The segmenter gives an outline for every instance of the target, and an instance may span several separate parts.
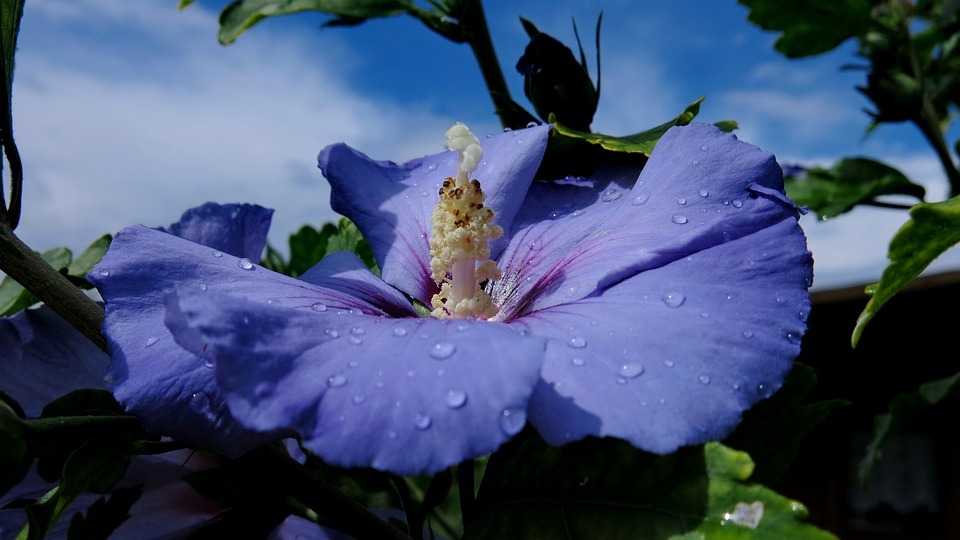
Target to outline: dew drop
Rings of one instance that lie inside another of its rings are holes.
[[[356,368],[359,366],[359,362],[355,360],[352,360],[348,362],[348,367],[352,368]]]
[[[579,357],[576,357],[571,360],[571,364],[576,367],[580,367],[584,365],[585,364],[585,360],[584,359]]]
[[[540,124],[539,123],[535,121],[531,121],[526,124],[526,128],[531,128],[536,127]]]
[[[618,374],[623,377],[630,378],[635,378],[643,374],[645,370],[643,366],[637,363],[626,363],[619,366],[618,370]]]
[[[361,335],[365,334],[365,330],[362,328],[358,327],[354,327],[350,329],[350,334],[355,335]]]
[[[216,258],[221,258],[223,255],[223,253],[217,250],[213,250],[212,252],[212,256]]]
[[[625,384],[627,383],[627,379],[623,377],[619,376],[616,378],[616,382],[619,384]]]
[[[406,329],[401,327],[395,327],[392,331],[392,335],[396,337],[405,337],[408,333]]]
[[[677,204],[681,205],[685,205],[687,201],[686,200],[684,197],[681,197],[677,199]]]
[[[692,159],[691,161],[691,165],[695,166],[699,165],[700,161],[699,159]]]
[[[741,208],[743,204],[741,200],[737,199],[733,199],[731,202],[732,206],[734,206],[736,208]]]
[[[347,383],[347,379],[344,375],[340,374],[336,374],[328,378],[327,382],[328,386],[333,387],[342,387]]]
[[[649,199],[649,195],[643,194],[638,194],[632,199],[631,204],[637,206],[644,205]]]
[[[509,436],[515,435],[521,431],[526,421],[526,413],[522,410],[508,409],[503,410],[500,417],[500,428]]]
[[[364,396],[360,394],[357,394],[353,396],[352,401],[355,405],[359,405],[365,401],[365,396]]]
[[[193,393],[189,399],[189,404],[190,409],[197,413],[204,413],[209,410],[210,404],[209,396],[204,392],[196,392],[198,393]]]
[[[665,305],[672,308],[677,308],[681,306],[685,301],[685,297],[682,293],[678,292],[670,292],[662,295],[662,300]]]
[[[698,380],[703,384],[705,385],[709,384],[711,380],[710,376],[709,376],[705,374],[702,374],[698,376]]]
[[[671,360],[665,360],[664,363],[664,365],[671,368],[675,366],[675,362]]]
[[[328,309],[326,305],[322,303],[318,302],[313,304],[312,303],[311,309],[318,312],[322,312],[327,310]]]
[[[335,338],[339,337],[339,333],[337,330],[330,328],[324,330],[324,333],[331,338]]]
[[[790,331],[792,332],[786,332],[785,336],[786,340],[792,344],[798,344],[802,341],[799,333]]]
[[[699,190],[698,195],[701,197],[706,198],[710,195],[709,194],[708,190],[704,189],[700,189],[702,190]]]
[[[424,430],[428,429],[432,425],[432,420],[428,414],[422,413],[416,413],[414,420],[414,424],[417,429]]]
[[[398,438],[398,434],[396,431],[392,430],[388,430],[386,435],[388,439],[392,440],[396,440]]]
[[[110,271],[106,269],[103,269],[99,270],[98,274],[102,276],[108,276],[110,275]]]
[[[448,342],[440,342],[433,345],[430,349],[429,353],[432,358],[439,360],[446,359],[453,355],[456,350],[456,346],[452,343]]]
[[[363,343],[363,339],[357,336],[353,335],[352,335],[348,337],[348,342],[351,344],[355,345],[359,345]]]
[[[253,263],[247,258],[240,258],[237,263],[238,267],[245,270],[253,270]]]
[[[621,198],[622,194],[619,189],[611,188],[604,191],[601,196],[601,200],[604,202],[611,202],[617,200]]]
[[[676,224],[684,224],[688,222],[688,219],[683,214],[677,213],[672,216],[671,221]]]
[[[456,409],[461,407],[465,404],[467,400],[467,396],[465,392],[458,390],[449,390],[445,397],[445,402],[448,407]]]
[[[773,392],[772,384],[766,382],[762,382],[757,386],[756,391],[757,395],[763,398],[767,398],[771,396]]]
[[[149,347],[155,344],[160,339],[157,337],[151,337],[147,339],[145,343],[145,347]]]
[[[201,284],[198,284],[198,289],[202,291],[206,291],[207,289],[207,285],[203,283],[199,283]]]
[[[543,248],[543,244],[542,240],[535,240],[530,243],[529,248],[532,251],[539,251]]]
[[[574,336],[567,341],[567,345],[572,348],[576,348],[578,349],[586,347],[586,341],[584,337],[578,336]]]
[[[742,334],[745,338],[749,339],[753,337],[754,335],[753,331],[749,330],[744,330]]]
[[[707,151],[709,146],[703,145],[699,147],[701,151]]]

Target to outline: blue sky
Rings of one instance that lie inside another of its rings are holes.
[[[466,46],[447,42],[410,18],[375,20],[353,28],[320,28],[324,15],[302,14],[266,20],[226,48],[216,42],[217,17],[226,0],[199,0],[186,10],[177,10],[177,0],[48,0],[26,3],[20,38],[13,99],[16,137],[25,161],[26,182],[21,237],[38,251],[63,244],[77,251],[97,237],[134,223],[166,226],[186,209],[207,201],[256,203],[276,209],[270,242],[283,247],[287,235],[304,223],[319,224],[337,217],[329,208],[329,190],[315,166],[315,156],[324,145],[344,141],[379,159],[402,161],[442,150],[443,132],[454,121],[464,121],[480,134],[500,130],[474,59]],[[854,89],[864,74],[839,68],[856,60],[852,43],[813,59],[787,60],[773,51],[774,36],[748,23],[747,10],[732,0],[707,2],[690,0],[604,1],[488,1],[485,6],[493,40],[515,99],[526,106],[521,79],[513,67],[528,40],[517,18],[521,15],[568,45],[575,45],[571,19],[575,20],[594,70],[593,27],[602,8],[602,97],[593,130],[614,134],[631,134],[670,119],[701,96],[707,96],[698,120],[736,119],[739,137],[775,153],[783,164],[828,165],[841,156],[862,155],[889,162],[928,187],[930,201],[945,198],[943,173],[916,131],[910,126],[885,126],[865,140],[867,102]],[[884,267],[887,242],[907,217],[904,212],[865,208],[825,223],[803,218],[816,262],[815,289],[876,281]],[[960,268],[960,256],[955,249],[935,264],[934,270]]]

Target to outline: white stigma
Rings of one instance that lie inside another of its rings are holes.
[[[461,186],[469,182],[470,176],[476,169],[483,155],[479,140],[469,129],[465,124],[458,122],[446,132],[446,148],[459,152],[458,165],[456,177],[456,185]]]

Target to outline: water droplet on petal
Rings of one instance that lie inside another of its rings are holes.
[[[617,200],[621,198],[622,194],[619,189],[611,188],[604,191],[601,196],[601,200],[604,202],[611,202]]]
[[[701,151],[707,151],[709,146],[703,145],[699,147]]]
[[[210,404],[209,396],[204,392],[199,392],[191,394],[188,404],[191,410],[198,413],[204,413],[209,410]]]
[[[458,390],[449,390],[445,398],[445,402],[448,407],[453,408],[460,408],[465,404],[467,400],[467,396],[465,392]]]
[[[350,334],[355,335],[361,335],[365,334],[365,330],[362,328],[358,327],[354,327],[350,329]]]
[[[240,258],[237,263],[238,267],[245,270],[253,270],[253,263],[247,258]]]
[[[332,338],[336,338],[339,337],[339,333],[337,330],[330,328],[324,330],[324,333],[328,336]]]
[[[757,387],[756,391],[757,395],[763,398],[767,398],[771,396],[773,392],[772,384],[765,382],[761,382]]]
[[[792,344],[799,344],[801,341],[801,337],[799,333],[790,331],[785,334],[785,339]]]
[[[639,206],[645,204],[649,199],[649,195],[643,194],[638,194],[631,200],[631,204],[635,206]]]
[[[429,353],[432,358],[440,360],[446,359],[453,355],[456,350],[456,346],[452,343],[448,342],[439,342],[432,346]]]
[[[711,379],[708,375],[704,374],[698,375],[698,379],[702,384],[706,384],[705,385],[710,383]]]
[[[675,362],[671,360],[665,360],[664,363],[665,366],[669,367],[673,367],[675,366]]]
[[[735,199],[731,201],[732,206],[733,206],[736,208],[741,208],[743,204],[741,200],[737,199]]]
[[[355,345],[359,345],[363,343],[363,339],[359,337],[354,335],[352,335],[348,337],[348,342],[351,344]]]
[[[754,335],[753,331],[749,330],[744,330],[742,334],[744,337],[748,339],[753,337]]]
[[[348,362],[348,367],[353,368],[355,368],[359,366],[359,361],[355,360],[352,360]]]
[[[98,274],[102,276],[108,276],[110,275],[110,271],[106,269],[103,269],[99,270]]]
[[[579,357],[576,357],[571,360],[571,364],[574,366],[579,367],[583,366],[585,364],[585,360],[584,359]]]
[[[531,128],[536,127],[539,125],[538,122],[534,121],[531,121],[526,124],[527,129],[528,128]]]
[[[508,435],[515,435],[521,431],[526,421],[526,413],[522,410],[509,408],[502,411],[500,418],[500,428]]]
[[[395,327],[392,331],[392,335],[396,337],[403,337],[407,335],[407,330],[401,327]]]
[[[328,378],[327,382],[328,386],[333,387],[342,387],[347,383],[347,379],[344,375],[340,374],[336,374]]]
[[[691,165],[695,166],[699,165],[700,161],[699,159],[692,159],[691,161]]]
[[[328,309],[326,305],[322,303],[318,302],[313,304],[312,303],[311,309],[318,312],[322,312],[327,310]]]
[[[685,297],[682,293],[676,292],[670,292],[663,295],[662,298],[663,303],[669,307],[673,308],[677,308],[681,306],[685,301]]]
[[[637,363],[626,363],[619,366],[618,370],[618,374],[623,377],[630,378],[635,378],[639,376],[644,373],[645,369],[641,364]]]
[[[145,343],[145,347],[149,347],[155,344],[160,339],[157,337],[151,337],[147,339]]]
[[[699,196],[705,198],[709,196],[709,194],[708,190],[704,189],[700,189],[698,193]]]
[[[575,336],[568,339],[567,345],[572,348],[582,348],[586,347],[586,341],[584,337],[579,336]]]
[[[398,436],[397,432],[393,430],[388,430],[387,433],[387,438],[391,440],[395,440],[399,437]]]
[[[677,199],[677,203],[680,205],[685,205],[687,201],[686,200],[684,197],[681,197]]]
[[[207,289],[207,285],[203,283],[199,283],[201,284],[198,284],[198,289],[202,291],[206,291]]]
[[[431,426],[432,422],[430,416],[424,413],[419,413],[415,415],[414,422],[416,428],[422,430],[426,430]]]
[[[355,405],[358,405],[365,401],[365,396],[361,395],[362,394],[358,394],[353,396],[352,401]]]
[[[529,249],[533,251],[539,251],[542,249],[543,245],[543,241],[538,239],[531,242],[529,246]]]
[[[671,221],[676,224],[684,224],[688,222],[688,219],[682,214],[677,213],[672,216]]]

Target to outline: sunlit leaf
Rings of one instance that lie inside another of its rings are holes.
[[[7,275],[0,283],[0,316],[9,316],[40,301],[35,295],[28,291]],[[72,261],[72,255],[69,249],[58,246],[41,254],[42,258],[56,270],[64,272]]]
[[[740,4],[750,8],[749,21],[766,30],[782,32],[774,47],[785,56],[793,58],[817,55],[831,50],[849,38],[861,35],[869,29],[872,22],[871,15],[872,3],[868,0],[797,0],[786,2],[779,0],[738,0]]]
[[[671,127],[689,124],[699,112],[700,104],[706,99],[702,97],[689,105],[679,116],[658,126],[642,132],[626,136],[614,136],[597,133],[590,133],[573,129],[556,122],[556,118],[552,117],[548,121],[555,124],[555,129],[558,133],[567,137],[584,140],[591,143],[596,144],[609,151],[631,153],[638,153],[649,156],[660,137]]]
[[[856,345],[868,323],[884,305],[904,287],[911,282],[935,259],[960,241],[960,196],[942,202],[917,204],[910,211],[911,219],[904,224],[891,241],[888,253],[890,262],[882,274],[880,282],[868,288],[868,292],[872,297],[858,318],[852,337],[852,346]]]
[[[400,0],[237,0],[221,11],[220,20],[219,41],[224,44],[232,43],[242,33],[267,17],[284,15],[307,11],[316,11],[359,22],[366,19],[400,15],[408,12],[407,4]]]
[[[905,195],[913,197],[922,202],[925,192],[923,187],[910,181],[903,173],[885,164],[866,158],[844,158],[829,169],[819,168],[810,169],[800,178],[786,178],[785,183],[786,191],[795,202],[816,212],[820,219],[829,219],[849,211],[856,205],[875,200],[877,196],[890,195]]]
[[[865,456],[861,461],[858,472],[861,483],[866,484],[874,467],[882,460],[884,447],[889,440],[903,429],[906,424],[913,418],[923,413],[949,397],[960,395],[960,372],[952,376],[922,384],[917,391],[899,395],[890,403],[888,412],[877,416],[874,421],[874,434],[872,440],[868,443]]]
[[[92,271],[93,267],[101,260],[107,251],[112,240],[112,235],[106,234],[93,242],[78,256],[67,266],[67,272],[71,276],[82,278],[87,274]]]
[[[805,523],[806,507],[760,485],[747,482],[753,470],[753,463],[746,453],[736,451],[717,443],[683,449],[667,456],[657,456],[640,451],[620,440],[590,438],[561,447],[550,447],[531,431],[516,439],[492,456],[478,494],[476,516],[467,526],[465,538],[494,538],[508,530],[512,539],[571,538],[618,538],[727,539],[744,538],[833,539],[832,535]]]

